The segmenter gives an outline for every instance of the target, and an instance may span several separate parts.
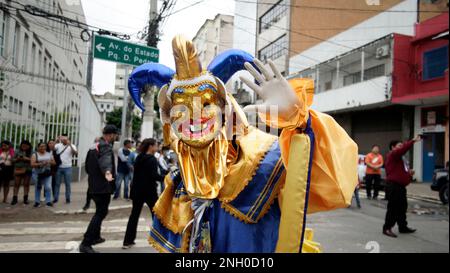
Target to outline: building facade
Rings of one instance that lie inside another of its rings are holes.
[[[232,48],[233,44],[233,16],[221,14],[217,14],[214,19],[207,19],[197,32],[192,40],[197,50],[202,67],[206,68],[213,59],[217,55],[227,49]]]
[[[420,61],[422,57],[412,59],[410,55],[413,38],[418,32],[419,26],[431,19],[433,24],[444,24],[434,21],[437,16],[445,16],[448,21],[448,1],[381,1],[379,6],[368,5],[362,1],[338,1],[292,1],[298,3],[291,6],[292,26],[290,36],[290,53],[289,70],[292,77],[307,77],[315,80],[316,93],[312,108],[333,115],[358,144],[360,154],[366,154],[374,144],[380,145],[383,155],[387,153],[390,140],[405,140],[411,138],[420,131],[417,127],[418,111],[418,101],[410,102],[420,93],[424,96],[437,95],[431,101],[438,105],[445,105],[448,100],[448,86],[447,95],[443,95],[442,87],[437,87],[439,94],[415,91],[414,80],[410,78],[416,68],[421,66]],[[415,178],[419,181],[429,181],[430,167],[427,172],[423,170],[422,149],[416,144],[414,152],[407,155],[416,172]],[[431,111],[431,117],[436,116],[445,111],[440,108]],[[419,85],[426,89],[429,84],[422,83]],[[432,145],[427,140],[420,145]],[[443,141],[439,140],[435,146],[441,145]],[[445,153],[441,146],[439,154]],[[422,100],[419,105],[428,104]],[[441,126],[437,130],[445,131]],[[445,50],[437,52],[442,55]],[[431,86],[440,85],[433,83]],[[441,79],[445,80],[445,74]]]
[[[3,1],[0,13],[0,135],[2,139],[10,140],[16,148],[22,139],[30,140],[35,148],[38,142],[56,138],[63,133],[67,133],[74,144],[79,147],[80,155],[80,160],[75,159],[74,165],[80,167],[87,151],[95,137],[100,134],[101,117],[94,100],[87,87],[87,72],[89,44],[80,38],[81,30],[77,28],[46,18],[34,16],[19,10],[15,1]],[[84,13],[81,5],[68,5],[67,1],[45,0],[21,2],[51,13],[69,17],[75,20],[85,23]]]

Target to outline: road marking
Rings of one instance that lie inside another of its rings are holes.
[[[54,242],[31,242],[9,243],[0,243],[0,252],[16,252],[39,251],[46,251],[65,250],[68,252],[71,250],[66,248],[70,241],[56,241]],[[107,240],[106,242],[93,247],[96,249],[117,248],[120,249],[123,244],[123,240]],[[151,248],[146,240],[135,240],[136,245],[133,247],[140,248]],[[79,243],[78,241],[74,243]]]
[[[4,226],[17,225],[25,225],[23,226],[32,225],[66,225],[64,224],[71,225],[88,225],[90,221],[65,221],[61,222],[49,221],[43,221],[41,222],[18,222],[0,223],[0,229]],[[115,219],[111,220],[103,221],[103,224],[106,225],[114,223],[126,223],[128,222],[128,218],[125,218],[121,219]],[[139,218],[140,223],[141,221],[145,221],[145,218],[140,217],[142,218]]]
[[[88,223],[83,226],[77,227],[27,227],[21,228],[17,227],[13,228],[0,228],[0,235],[37,235],[60,234],[83,234],[86,230]],[[126,225],[120,226],[111,226],[103,225],[101,231],[103,233],[122,233],[126,231]],[[140,225],[137,230],[139,232],[149,232],[151,228],[147,225]]]

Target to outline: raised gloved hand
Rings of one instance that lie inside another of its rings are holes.
[[[245,67],[253,76],[259,85],[243,77],[239,77],[242,81],[259,95],[263,99],[263,103],[258,105],[251,105],[244,107],[243,111],[250,112],[256,112],[265,115],[270,114],[270,107],[273,106],[278,108],[278,118],[285,121],[295,118],[303,103],[298,98],[293,90],[285,78],[281,74],[276,67],[274,63],[269,59],[268,63],[271,67],[271,71],[265,68],[261,61],[254,59],[254,62],[261,72],[260,74],[250,63],[245,63]],[[276,120],[271,119],[271,122],[276,122]]]

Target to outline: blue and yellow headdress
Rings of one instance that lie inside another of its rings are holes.
[[[209,65],[206,70],[203,70],[193,43],[182,36],[178,35],[173,40],[172,44],[176,67],[176,72],[163,64],[155,63],[150,63],[144,64],[138,67],[131,73],[128,84],[129,91],[133,100],[140,109],[146,111],[141,101],[141,94],[146,84],[156,86],[161,89],[159,97],[166,97],[170,104],[170,96],[173,92],[181,89],[185,86],[196,85],[203,82],[207,83],[210,82],[219,87],[219,92],[225,92],[224,84],[237,72],[245,69],[244,64],[246,62],[253,64],[253,56],[245,51],[235,49],[227,50],[215,57]]]

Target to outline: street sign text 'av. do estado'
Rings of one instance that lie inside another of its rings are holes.
[[[142,64],[151,62],[155,62],[155,63],[159,61],[159,50],[156,48],[149,47],[137,44],[126,42],[116,39],[98,35],[94,35],[94,58],[101,59],[118,63],[129,64],[129,65],[138,66]]]

